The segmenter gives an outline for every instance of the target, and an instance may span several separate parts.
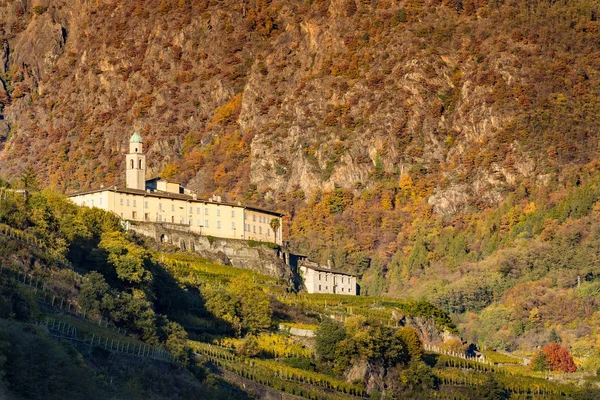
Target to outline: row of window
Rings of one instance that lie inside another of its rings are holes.
[[[352,287],[348,287],[347,293],[352,293],[351,288]],[[321,285],[317,286],[319,287],[319,291],[322,291],[322,287]],[[345,288],[343,287],[341,287],[341,292],[343,293]],[[328,286],[325,286],[325,291],[328,291]]]
[[[319,273],[318,280],[321,281],[322,279],[322,275],[323,274]],[[341,279],[341,283],[344,283],[344,276],[342,276]],[[325,274],[324,273],[325,279],[323,280],[327,281],[327,276],[329,275]],[[347,279],[348,283],[350,283],[350,278]]]
[[[256,225],[245,224],[245,231],[248,232],[257,233]],[[258,228],[258,234],[263,234],[262,228],[260,225]],[[270,237],[270,230],[268,229],[265,231],[267,232],[267,236]]]
[[[133,200],[120,198],[120,206],[130,206],[137,207],[137,200],[133,199]],[[245,231],[250,232],[257,233],[256,225],[245,224]],[[159,214],[157,217],[158,222],[167,221],[167,218]],[[259,222],[263,223],[267,223],[267,217],[259,216]],[[258,226],[258,234],[263,234],[262,226]],[[201,208],[197,206],[196,211],[197,215],[201,213]],[[159,202],[159,210],[163,212],[163,204]],[[171,203],[171,211],[175,212],[175,205]],[[235,218],[235,210],[231,210],[231,214],[232,218]],[[217,220],[217,228],[221,229],[221,222]],[[145,208],[150,208],[147,200],[144,204]],[[216,209],[217,216],[221,216],[220,209]],[[209,227],[208,220],[205,220],[204,227]],[[206,207],[204,215],[209,215],[209,211]],[[193,207],[189,207],[190,214],[193,214]],[[132,217],[136,220],[136,213],[133,211]],[[235,230],[235,223],[232,221],[232,230]],[[266,229],[267,234],[270,238],[270,229]],[[94,198],[91,201],[91,206],[94,207]],[[102,197],[99,200],[99,205],[102,205]],[[200,220],[197,220],[197,224],[200,228]],[[174,224],[175,217],[170,218]],[[256,221],[256,215],[253,215],[253,220]],[[179,222],[182,224],[184,223],[183,219]],[[82,205],[86,205],[85,200]],[[190,220],[190,225],[192,225],[192,220]],[[319,281],[321,278],[319,275]]]
[[[201,213],[201,209],[202,208],[198,207],[196,209],[196,214],[200,215]],[[220,209],[216,209],[216,216],[221,216],[221,211]],[[209,209],[207,208],[204,209],[204,214],[207,215],[209,215]],[[231,210],[231,217],[234,218],[235,218],[235,210]],[[193,207],[190,207],[189,209],[189,213],[192,214],[193,214]]]
[[[133,158],[130,163],[130,169],[135,169],[135,166]],[[143,169],[141,168],[143,167],[142,160],[139,160],[139,169]]]
[[[126,206],[130,206],[130,199],[126,199]],[[123,206],[124,204],[124,199],[121,198],[120,201],[120,205]],[[135,199],[133,201],[133,207],[137,207],[137,203]],[[148,203],[146,202],[145,206],[148,207]]]
[[[267,217],[259,215],[259,222],[262,223],[268,223],[269,221]],[[252,218],[253,222],[256,222],[256,215],[254,214],[253,213]],[[245,216],[245,219],[247,219],[247,216]]]
[[[121,207],[126,204],[126,206],[131,206],[129,198],[125,201],[121,197],[120,202]],[[196,214],[201,215],[201,208],[197,206],[196,210]],[[216,213],[217,216],[221,216],[221,210],[217,208]],[[235,219],[235,210],[231,210],[231,217]],[[163,204],[159,202],[159,210],[162,211],[163,209]],[[175,210],[175,204],[171,204],[171,211],[174,212]],[[204,215],[209,215],[209,209],[205,208]],[[147,200],[144,205],[146,209],[150,207]],[[193,207],[189,207],[189,213],[193,215]],[[136,200],[133,200],[133,207],[137,207],[137,203]],[[102,204],[101,198],[99,203]],[[93,199],[92,204],[93,206]]]
[[[91,199],[90,202],[90,206],[93,207],[94,207],[95,203],[94,205],[94,199]],[[102,198],[99,198],[99,205],[102,206]],[[86,201],[82,201],[82,206],[87,206]]]

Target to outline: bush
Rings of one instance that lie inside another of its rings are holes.
[[[249,335],[241,342],[239,346],[237,346],[235,350],[237,354],[247,357],[254,357],[259,354],[261,350],[258,341],[254,335]]]
[[[315,369],[314,365],[313,364],[309,358],[301,357],[289,357],[291,358],[286,358],[282,359],[282,362],[287,365],[291,367],[305,370],[310,371],[314,371]]]

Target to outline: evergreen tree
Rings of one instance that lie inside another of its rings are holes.
[[[544,352],[540,351],[538,351],[531,360],[530,368],[534,371],[542,372],[548,370],[548,366],[546,358]]]
[[[561,341],[561,339],[557,332],[555,328],[553,328],[550,333],[549,338],[549,342],[552,343],[560,343]]]
[[[20,177],[21,185],[22,183],[23,188],[29,191],[35,191],[39,190],[39,183],[38,179],[37,174],[33,168],[29,164]]]

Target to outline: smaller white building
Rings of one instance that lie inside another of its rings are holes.
[[[298,268],[299,273],[303,280],[308,293],[324,293],[350,295],[357,295],[357,279],[355,275],[340,271],[336,271],[311,261],[304,260],[299,263]]]

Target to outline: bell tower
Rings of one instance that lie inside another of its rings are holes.
[[[132,189],[145,190],[146,164],[146,157],[142,150],[142,137],[136,132],[134,132],[130,139],[130,145],[129,152],[126,156],[126,187]]]

